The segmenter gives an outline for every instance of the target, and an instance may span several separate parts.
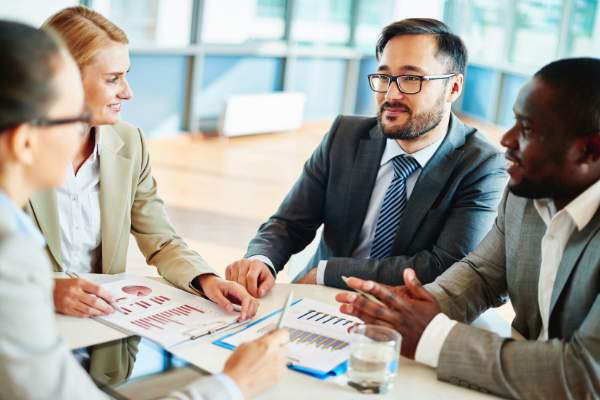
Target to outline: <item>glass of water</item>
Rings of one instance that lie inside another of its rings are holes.
[[[401,334],[389,328],[375,325],[357,325],[351,330],[350,357],[348,367],[349,385],[364,393],[375,393],[386,394],[393,386],[393,380],[396,374],[400,354]]]

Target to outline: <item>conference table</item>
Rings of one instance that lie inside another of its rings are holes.
[[[436,380],[436,370],[401,356],[393,390],[385,395],[363,394],[348,386],[346,374],[322,380],[289,369],[282,381],[275,387],[254,398],[259,400],[292,399],[304,400],[329,398],[339,400],[387,398],[400,399],[458,399],[462,400],[494,398],[494,396]],[[92,319],[83,319],[56,314],[56,322],[60,334],[72,350],[127,337],[128,335]],[[294,299],[308,298],[332,305],[339,305],[334,296],[342,290],[323,286],[313,285],[276,284],[271,292],[259,300],[260,307],[253,321],[257,321],[275,311],[281,309],[290,291],[294,289]],[[243,328],[238,328],[204,339],[200,338],[192,343],[170,350],[173,354],[210,373],[220,373],[231,351],[213,344],[214,340]],[[472,325],[478,328],[494,332],[504,337],[523,339],[493,308],[481,315]],[[87,274],[79,274],[82,278],[93,280],[101,275]],[[63,272],[54,272],[54,278],[68,278]],[[172,285],[164,279],[152,277],[152,279],[165,284]]]

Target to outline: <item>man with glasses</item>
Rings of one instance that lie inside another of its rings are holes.
[[[452,104],[461,94],[467,60],[467,52],[462,40],[440,21],[429,19],[407,19],[392,24],[383,29],[376,47],[379,64],[377,73],[367,76],[378,105],[377,117],[339,116],[320,145],[307,162],[301,176],[278,210],[251,241],[245,258],[227,266],[226,277],[245,286],[254,297],[263,296],[273,287],[275,274],[282,269],[292,255],[301,251],[312,241],[318,228],[323,224],[323,234],[317,251],[297,282],[347,288],[341,276],[353,276],[394,285],[403,284],[403,270],[413,268],[422,282],[431,282],[451,265],[474,249],[492,226],[507,178],[502,153],[475,129],[464,125],[451,111]]]

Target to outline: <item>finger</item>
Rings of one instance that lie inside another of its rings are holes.
[[[95,311],[91,312],[85,312],[92,315],[105,315],[114,313],[115,311],[113,307],[101,299],[86,293],[81,293],[75,300],[89,307]],[[77,308],[81,311],[79,307]]]
[[[350,300],[348,299],[348,295],[353,294],[355,293],[339,293],[335,295],[335,300],[341,303],[350,303]]]
[[[92,294],[105,300],[109,302],[114,302],[115,298],[108,290],[100,286],[85,280],[81,280],[80,287],[86,292]]]
[[[271,272],[268,266],[265,266],[267,270],[264,270],[264,276],[262,282],[259,287],[258,292],[260,297],[262,297],[271,291],[274,286],[276,281]]]
[[[225,274],[226,280],[231,281],[231,264],[226,267]]]
[[[347,285],[353,289],[361,289],[362,286],[365,281],[359,278],[354,277],[350,277],[346,283]]]
[[[226,297],[229,293],[231,286],[237,286],[237,284],[233,282],[223,282],[219,284],[211,294],[210,299],[211,300],[218,304],[221,308],[230,313],[234,311],[233,303]]]
[[[278,345],[276,346],[282,345],[288,342],[289,340],[289,332],[285,329],[279,329],[274,331],[273,331],[268,335],[263,336],[267,342],[271,345]]]
[[[361,290],[362,290],[373,295],[389,307],[401,310],[410,306],[407,300],[400,297],[396,293],[393,289],[377,283],[372,281],[366,281],[361,285]]]
[[[90,302],[88,303],[83,301],[76,302],[73,306],[71,310],[77,311],[81,313],[86,317],[95,316],[100,316],[109,314],[115,310],[104,302],[104,304],[111,310],[103,310],[94,306],[95,305],[88,304],[93,302],[94,300],[99,302],[103,301],[86,294],[88,298],[92,299],[91,301],[87,299]],[[97,304],[95,304],[100,307],[102,305]]]
[[[238,283],[246,288],[248,287],[247,278],[248,271],[250,266],[251,262],[247,260],[243,260],[241,263],[238,278]]]
[[[241,262],[237,261],[232,264],[231,265],[231,281],[236,282],[238,282],[239,266],[240,263]]]
[[[239,322],[244,321],[254,316],[256,312],[257,306],[254,302],[258,303],[259,302],[250,295],[245,288],[240,285],[235,283],[230,283],[232,284],[227,285],[227,291],[225,294],[228,298],[232,298],[236,300],[237,303],[241,304],[241,308]]]
[[[361,295],[350,293],[347,298],[349,302],[348,306],[352,306],[365,314],[367,314],[376,319],[383,320],[393,324],[401,317],[401,312],[381,305],[374,302]]]
[[[406,268],[403,273],[403,277],[406,285],[410,290],[413,297],[414,298],[422,300],[429,300],[432,296],[424,287],[418,279],[414,270],[410,268]]]
[[[256,313],[251,310],[254,308],[254,302],[258,300],[255,299],[247,293],[246,292],[241,300],[242,308],[240,312],[240,322],[244,321],[250,318]]]
[[[249,269],[247,276],[247,289],[250,294],[254,297],[259,297],[258,286],[258,281],[261,274],[262,269],[259,263],[253,263]]]
[[[395,329],[395,326],[391,323],[387,321],[379,319],[371,315],[365,313],[360,310],[352,305],[348,304],[345,304],[340,307],[340,311],[345,314],[354,316],[362,320],[366,324],[385,326],[390,328]]]

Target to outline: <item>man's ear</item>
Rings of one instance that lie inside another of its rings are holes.
[[[583,158],[583,161],[593,163],[600,161],[600,132],[596,132],[592,134],[582,138],[584,141],[585,150]]]
[[[462,92],[464,80],[464,76],[461,74],[459,74],[455,76],[450,78],[449,87],[450,85],[450,91],[448,99],[448,101],[452,103],[456,101]]]

